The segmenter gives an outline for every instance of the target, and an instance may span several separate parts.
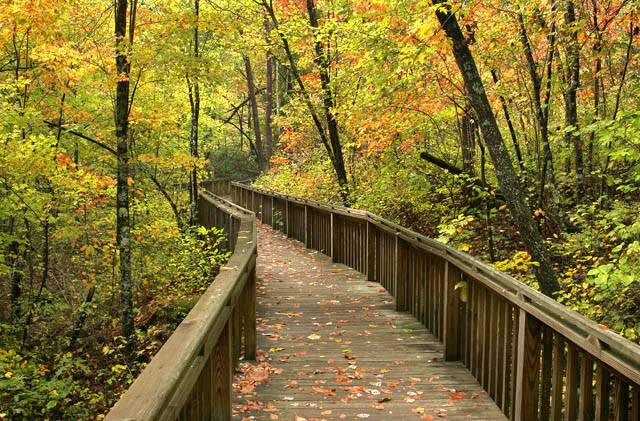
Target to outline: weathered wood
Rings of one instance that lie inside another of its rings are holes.
[[[232,377],[233,363],[232,361],[231,326],[229,322],[223,330],[211,356],[211,381],[213,384],[213,394],[211,404],[212,419],[217,420],[228,420],[231,418],[232,386]]]
[[[257,345],[256,324],[256,269],[254,264],[250,270],[248,279],[245,286],[245,308],[243,308],[244,316],[244,327],[245,331],[244,344],[244,358],[248,360],[255,360],[256,358]]]
[[[629,398],[629,386],[620,378],[616,377],[614,380],[614,400],[613,413],[615,421],[628,421]]]
[[[587,387],[588,375],[580,362],[588,357],[599,367],[603,367],[617,379],[633,388],[640,382],[640,351],[638,347],[522,284],[465,254],[369,213],[286,196],[234,184],[238,188],[272,197],[313,214],[309,224],[302,226],[299,235],[305,237],[305,245],[335,256],[337,243],[341,249],[342,261],[370,277],[370,272],[392,294],[401,305],[422,320],[435,336],[446,341],[449,315],[445,265],[456,268],[468,278],[468,303],[461,307],[458,323],[463,326],[458,343],[459,357],[501,406],[505,414],[511,414],[515,408],[515,393],[521,379],[516,375],[520,368],[517,364],[520,320],[524,317],[536,319],[544,327],[543,350],[538,349],[538,369],[535,394],[536,417],[557,419],[564,414],[570,417],[591,413],[603,417],[604,398],[600,397],[597,371],[595,405],[589,412]],[[575,385],[575,400],[563,400],[564,384],[564,346],[565,340],[581,357],[567,362],[568,395]],[[332,239],[326,223],[337,216],[345,219],[345,236],[338,242]],[[403,275],[398,276],[398,254],[396,245],[401,242],[408,253],[403,259],[405,267]],[[373,229],[377,241],[371,245],[369,239]],[[508,316],[503,317],[502,304]]]
[[[368,221],[366,222],[367,232],[367,280],[372,281],[377,280],[376,267],[376,258],[377,260],[376,251],[376,230],[375,225]]]
[[[407,245],[398,237],[396,237],[395,246],[395,255],[394,259],[395,267],[394,274],[395,272],[395,293],[394,293],[396,304],[396,311],[407,311],[406,285],[407,281],[407,268],[406,264],[407,252]]]
[[[592,388],[593,376],[593,361],[587,354],[581,354],[580,365],[580,387],[579,410],[579,421],[588,421],[593,420],[594,416],[593,405],[593,392]]]
[[[255,302],[255,288],[245,287],[255,270],[256,236],[255,215],[231,203],[201,190],[198,204],[200,223],[208,227],[218,224],[225,228],[230,243],[234,246],[232,256],[187,316],[144,370],[107,415],[106,420],[199,419],[230,419],[231,380],[233,349],[231,331],[234,325],[234,314],[245,314],[235,306],[246,303],[251,293]],[[244,343],[255,342],[255,314],[252,328],[246,317],[243,331],[247,337],[254,336]],[[215,408],[207,405],[214,403],[213,384],[217,389],[218,397],[224,396],[223,400],[218,399]],[[214,409],[219,416],[210,417]],[[239,320],[234,326],[240,327]],[[214,375],[224,380],[215,379]]]
[[[547,326],[543,326],[542,364],[541,375],[541,388],[540,411],[540,419],[549,420],[551,412],[551,394],[552,384],[553,362],[553,331]]]
[[[299,244],[284,239],[265,227],[260,227],[258,272],[259,278],[258,315],[263,321],[258,339],[260,349],[271,350],[266,355],[266,362],[282,373],[275,373],[252,392],[235,394],[234,407],[240,411],[250,402],[263,402],[263,408],[270,403],[269,412],[250,405],[236,415],[233,420],[248,419],[264,420],[275,414],[280,419],[292,421],[297,418],[339,420],[342,413],[347,420],[363,419],[358,414],[369,414],[369,420],[420,419],[421,415],[413,411],[422,406],[425,414],[439,420],[438,413],[450,419],[505,420],[500,411],[460,363],[444,361],[443,345],[408,312],[396,312],[392,297],[377,285],[367,281],[365,276],[318,253],[310,253]],[[391,400],[381,403],[384,410],[374,408],[383,397]]]
[[[575,345],[569,342],[567,346],[566,373],[565,411],[564,414],[565,421],[572,421],[576,419],[578,404],[578,385],[579,381],[578,354]]]
[[[541,324],[539,321],[522,310],[520,310],[518,330],[518,339],[516,377],[516,390],[514,416],[514,420],[530,420],[537,419],[538,414],[537,401],[537,397],[540,363],[540,342]]]
[[[555,335],[553,345],[552,377],[551,412],[552,419],[555,421],[559,421],[562,419],[563,397],[563,380],[565,363],[564,365],[564,352],[565,344],[563,339],[557,335]]]
[[[445,312],[444,323],[445,327],[443,340],[444,346],[444,356],[446,361],[456,361],[460,359],[459,337],[461,333],[460,329],[459,310],[460,297],[459,290],[456,288],[461,279],[461,272],[447,262],[445,262],[445,267],[444,271],[445,277]]]
[[[596,363],[596,392],[595,419],[597,421],[605,421],[609,419],[610,384],[610,372],[600,363]]]
[[[636,385],[631,390],[632,399],[631,406],[632,404],[631,410],[630,419],[635,421],[640,419],[640,386]]]

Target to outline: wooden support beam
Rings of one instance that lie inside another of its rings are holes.
[[[255,360],[257,351],[256,310],[256,267],[255,262],[250,270],[245,287],[245,299],[244,318],[244,332],[245,336],[244,345],[244,356],[245,360]]]
[[[232,320],[229,320],[222,331],[210,357],[211,363],[211,380],[214,388],[211,403],[211,412],[213,415],[211,419],[218,420],[230,420],[232,413],[232,375],[233,367],[231,347],[231,326]]]
[[[306,247],[310,249],[310,237],[311,239],[310,232],[309,209],[307,205],[304,205],[304,242]]]
[[[407,260],[406,258],[408,245],[398,236],[395,237],[395,283],[396,289],[395,291],[396,311],[407,311],[407,299],[406,295],[407,291],[406,287],[407,285]]]
[[[541,330],[541,323],[536,319],[520,308],[518,331],[517,365],[516,369],[515,384],[514,420],[520,421],[524,421],[537,419],[538,414],[537,410],[538,382],[540,366],[540,362],[541,340],[540,336]]]
[[[367,280],[371,281],[375,281],[378,275],[375,273],[376,267],[376,240],[377,242],[376,233],[376,229],[375,225],[368,221],[366,222],[367,230]]]
[[[460,304],[460,294],[456,286],[462,280],[462,272],[445,260],[444,271],[444,330],[443,334],[444,352],[445,361],[455,361],[459,360],[461,356],[459,351],[460,335],[461,337],[459,312]]]

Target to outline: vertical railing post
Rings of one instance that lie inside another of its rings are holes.
[[[376,278],[375,270],[376,266],[376,226],[370,221],[366,221],[367,233],[366,245],[367,249],[367,281],[374,281]]]
[[[406,311],[407,309],[406,291],[407,277],[407,266],[406,262],[407,258],[407,245],[396,233],[395,242],[395,273],[396,311]]]
[[[275,208],[274,203],[275,205],[275,200],[274,196],[271,196],[271,224],[272,228],[276,229],[275,222],[276,219],[275,214]]]
[[[540,368],[541,330],[541,323],[534,317],[530,315],[524,310],[520,309],[518,330],[517,357],[515,384],[514,420],[528,420],[537,419],[538,373]]]
[[[335,256],[334,252],[335,248],[334,227],[334,214],[332,211],[330,214],[330,258],[331,256],[333,262],[335,262]]]
[[[245,295],[244,332],[244,358],[247,360],[256,360],[257,343],[256,322],[256,262],[254,260],[249,270],[248,277],[245,288]]]
[[[290,225],[290,207],[289,200],[285,199],[285,207],[284,226],[284,230],[287,236],[291,238]]]
[[[309,213],[308,206],[304,204],[304,239],[305,245],[308,249],[310,245],[310,237],[309,232],[310,228],[309,219]]]
[[[233,368],[231,346],[231,319],[225,325],[210,356],[211,366],[211,380],[214,389],[211,401],[211,407],[212,419],[217,420],[230,420],[232,415],[232,374]]]
[[[460,306],[460,293],[456,287],[461,280],[462,273],[458,268],[446,261],[444,265],[444,333],[443,337],[445,361],[456,361],[460,359],[459,344],[460,334],[461,336],[459,312]]]

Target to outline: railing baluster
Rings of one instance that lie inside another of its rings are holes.
[[[528,314],[524,310],[520,310],[518,330],[518,343],[516,375],[516,390],[514,420],[533,420],[538,418],[537,405],[538,383],[539,378],[540,358],[540,343],[541,323],[536,319]]]
[[[459,298],[459,292],[456,286],[460,281],[461,277],[461,272],[455,267],[447,262],[445,262],[444,272],[445,276],[445,313],[444,322],[445,326],[443,338],[444,348],[444,355],[445,361],[455,361],[460,359],[459,346],[460,329],[459,310],[460,301]]]
[[[213,396],[211,402],[211,407],[212,419],[217,420],[228,420],[231,418],[232,388],[232,373],[233,367],[231,345],[231,325],[232,321],[228,321],[223,329],[210,357],[212,364],[212,371],[211,378],[213,385]]]
[[[406,244],[396,235],[395,248],[395,288],[396,310],[399,311],[405,311],[407,307],[406,304],[406,253],[407,255]]]

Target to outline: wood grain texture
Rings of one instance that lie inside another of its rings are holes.
[[[407,313],[395,311],[393,298],[378,284],[367,281],[366,276],[330,259],[264,226],[260,226],[258,258],[258,346],[267,353],[267,362],[283,371],[257,387],[255,392],[234,396],[235,420],[252,416],[257,420],[269,419],[272,413],[285,420],[293,420],[295,416],[311,419],[338,420],[342,413],[348,419],[359,419],[357,414],[369,414],[369,420],[420,419],[417,408],[438,420],[440,414],[454,420],[473,419],[497,420],[505,417],[461,363],[444,361],[443,346],[417,319]],[[275,413],[257,409],[240,412],[248,402],[275,405]],[[382,403],[383,410],[374,408],[380,398],[391,399]]]
[[[518,331],[517,363],[516,372],[516,391],[514,417],[515,420],[533,420],[538,418],[538,386],[540,366],[540,360],[541,340],[540,336],[541,330],[541,323],[521,309],[519,318]]]

